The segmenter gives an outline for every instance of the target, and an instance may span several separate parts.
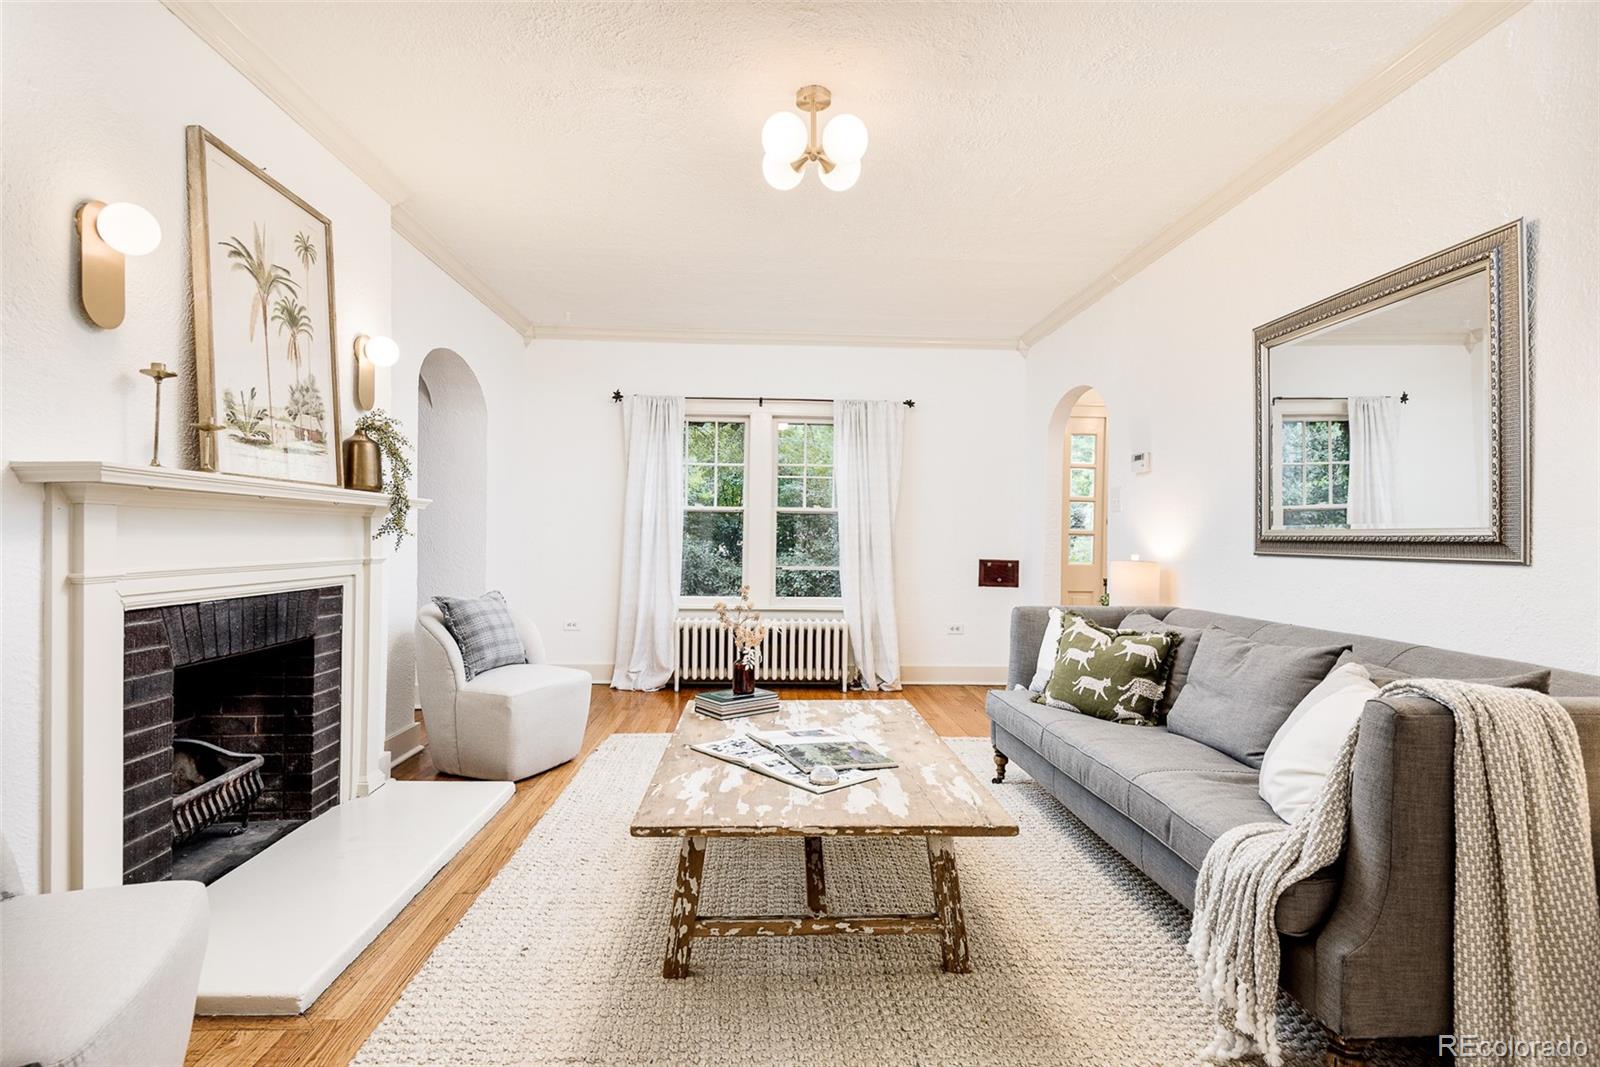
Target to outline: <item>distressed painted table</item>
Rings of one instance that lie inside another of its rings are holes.
[[[844,701],[785,701],[777,714],[721,723],[686,708],[630,826],[634,837],[681,837],[663,974],[667,978],[687,977],[693,940],[704,937],[922,934],[939,937],[943,970],[956,973],[971,971],[953,839],[959,836],[1013,836],[1019,825],[905,700]],[[880,749],[899,764],[870,782],[817,795],[690,749],[690,745],[720,739],[737,730],[811,727],[836,727]],[[822,840],[839,835],[921,836],[926,838],[935,911],[921,914],[833,915],[828,908]],[[705,917],[698,910],[707,839],[796,835],[803,838],[808,915]]]

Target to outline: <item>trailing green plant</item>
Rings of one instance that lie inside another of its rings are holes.
[[[409,440],[401,431],[397,420],[381,409],[375,409],[359,417],[354,428],[375,441],[385,461],[384,491],[389,495],[390,507],[388,516],[374,535],[374,540],[393,534],[397,549],[409,532],[407,521],[411,505],[407,484],[412,475],[412,468],[407,453],[411,446]]]

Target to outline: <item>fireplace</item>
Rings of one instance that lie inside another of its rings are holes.
[[[180,877],[210,882],[297,826],[338,803],[340,790],[342,587],[330,586],[127,611],[124,616],[123,795],[123,881],[141,882]],[[174,796],[186,798],[174,824]]]

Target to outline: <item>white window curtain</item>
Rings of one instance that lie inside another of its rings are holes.
[[[893,528],[901,475],[904,405],[894,401],[839,400],[835,402],[835,478],[839,531],[841,593],[852,652],[865,690],[897,690],[901,687],[898,636],[895,607]]]
[[[1392,528],[1397,525],[1398,508],[1397,470],[1399,422],[1399,405],[1395,398],[1387,396],[1353,396],[1348,399],[1350,443],[1350,472],[1348,522],[1352,529]]]
[[[673,666],[672,640],[681,578],[683,511],[683,398],[636,395],[623,400],[623,415],[626,446],[626,482],[622,561],[616,645],[612,687],[621,690],[651,690],[661,688],[671,677]]]

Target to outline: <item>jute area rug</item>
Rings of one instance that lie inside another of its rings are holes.
[[[600,746],[451,934],[445,938],[356,1057],[359,1064],[698,1064],[779,1065],[957,1064],[1157,1066],[1191,1064],[1211,1033],[1185,952],[1189,914],[1014,766],[995,793],[1020,822],[1020,837],[956,841],[974,974],[941,974],[936,941],[921,937],[848,937],[697,940],[692,978],[668,982],[660,974],[677,843],[629,837],[626,828],[667,741],[666,734],[615,735]],[[830,905],[845,913],[931,910],[926,849],[916,840],[846,839],[825,842]],[[786,840],[710,842],[701,907],[704,914],[803,913],[802,842]],[[1321,1031],[1286,997],[1279,1007],[1286,1064],[1320,1065]],[[961,738],[951,746],[986,783],[993,770],[987,739]],[[1383,1048],[1380,1063],[1422,1063],[1416,1048]]]

